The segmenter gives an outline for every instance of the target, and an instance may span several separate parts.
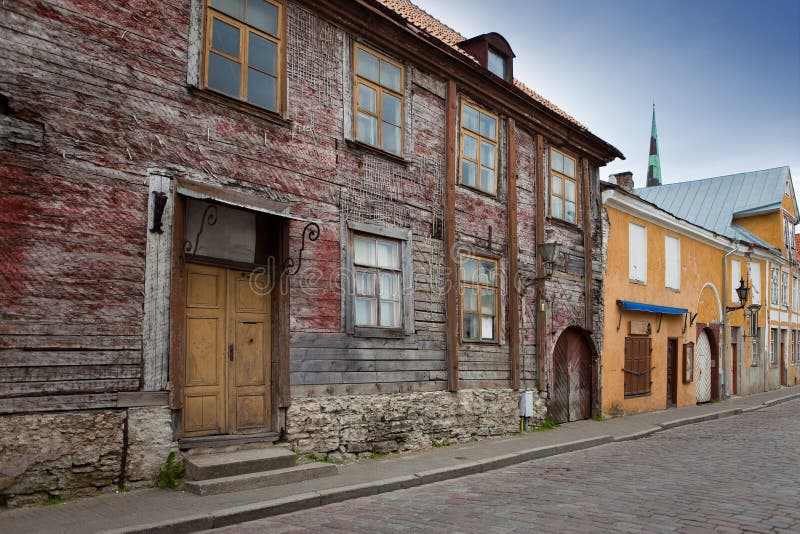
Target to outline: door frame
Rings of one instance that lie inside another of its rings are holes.
[[[678,380],[680,379],[678,354],[679,346],[679,339],[675,337],[669,337],[667,340],[667,371],[666,375],[667,383],[666,408],[673,408],[678,406]],[[670,371],[671,364],[671,373]],[[671,378],[671,387],[670,385]]]
[[[279,217],[248,208],[238,203],[226,203],[225,205],[252,212],[264,217],[272,239],[267,243],[269,256],[274,258],[276,280],[270,296],[271,314],[271,356],[270,367],[271,385],[270,402],[272,407],[269,425],[272,430],[279,432],[285,428],[285,411],[290,405],[289,313],[290,289],[288,273],[280,268],[289,256],[289,241],[290,219]],[[170,406],[175,415],[173,427],[175,436],[180,437],[182,429],[181,416],[183,405],[183,390],[185,334],[184,330],[185,300],[185,259],[184,255],[186,197],[179,193],[174,193],[172,261],[169,325],[170,331],[170,364],[169,368]],[[244,267],[256,268],[260,266],[207,258],[194,257],[192,263],[207,264],[240,270]],[[212,199],[203,199],[208,202],[222,204]]]
[[[588,358],[590,378],[589,391],[589,418],[597,417],[600,413],[600,401],[598,391],[598,387],[599,381],[598,377],[599,359],[595,344],[588,332],[580,326],[573,325],[566,328],[560,332],[552,346],[552,350],[550,353],[550,367],[551,377],[549,389],[550,393],[548,396],[551,402],[553,398],[552,393],[556,388],[555,363],[556,346],[563,336],[569,332],[574,333],[582,342],[586,350],[586,358]],[[571,385],[568,381],[567,385],[571,392]],[[566,419],[569,421],[569,414]]]

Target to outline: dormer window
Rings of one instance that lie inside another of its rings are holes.
[[[505,68],[506,58],[504,57],[493,49],[489,47],[488,52],[488,61],[487,66],[489,71],[501,78],[505,79]]]
[[[496,33],[489,33],[469,39],[458,44],[458,46],[469,54],[484,68],[493,74],[509,82],[513,82],[513,59],[515,56],[507,41],[500,35]]]

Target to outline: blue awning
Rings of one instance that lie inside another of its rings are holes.
[[[624,310],[639,311],[644,312],[668,314],[680,315],[688,313],[688,309],[656,305],[635,302],[627,301],[617,300],[617,304]]]

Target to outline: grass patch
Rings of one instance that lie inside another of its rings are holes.
[[[606,421],[606,418],[601,414],[594,417],[593,418],[594,421],[601,422]]]
[[[335,463],[330,459],[326,456],[318,455],[314,453],[310,453],[302,454],[298,453],[298,457],[312,462],[331,463]]]
[[[441,448],[453,445],[455,443],[449,439],[445,439],[437,442],[433,442],[432,446],[435,448]]]
[[[181,482],[185,474],[185,466],[183,462],[179,460],[176,461],[176,453],[172,450],[168,455],[164,465],[162,465],[159,471],[159,478],[155,485],[156,487],[160,488],[177,489],[181,486]]]
[[[58,496],[59,495],[55,495],[53,496],[52,496],[42,503],[44,507],[45,506],[52,506],[64,503],[62,497]]]
[[[533,426],[532,431],[534,432],[538,432],[552,430],[558,427],[558,424],[553,421],[549,414],[546,414],[543,422],[539,425]]]
[[[378,459],[389,455],[390,453],[391,452],[383,451],[372,451],[369,456],[370,459]]]

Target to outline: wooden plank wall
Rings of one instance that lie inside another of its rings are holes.
[[[287,121],[251,112],[236,103],[185,86],[195,74],[189,54],[198,44],[189,31],[193,3],[179,0],[143,3],[37,0],[20,0],[0,6],[0,27],[7,38],[0,44],[0,60],[5,70],[0,90],[9,100],[10,113],[0,129],[0,149],[6,156],[0,164],[0,245],[6,258],[0,271],[0,400],[6,411],[112,406],[119,392],[165,388],[165,356],[166,300],[159,297],[167,267],[160,262],[167,239],[148,243],[150,175],[183,176],[289,204],[296,215],[322,222],[320,239],[305,246],[301,271],[291,281],[291,392],[296,396],[366,392],[439,390],[448,388],[445,305],[447,278],[443,230],[452,222],[457,250],[496,255],[505,274],[508,266],[508,122],[501,116],[499,195],[495,198],[456,186],[453,190],[453,221],[445,221],[446,131],[446,83],[441,72],[424,72],[406,63],[407,155],[402,161],[359,148],[352,141],[352,83],[348,73],[352,36],[292,1],[288,2],[287,77],[290,86]],[[414,333],[399,339],[359,338],[345,334],[341,289],[343,222],[353,220],[399,226],[413,231]],[[459,387],[508,387],[514,383],[509,338],[509,281],[503,277],[499,344],[457,343]],[[536,218],[535,168],[543,165],[532,132],[516,126],[520,271],[534,274]],[[523,382],[536,376],[530,329],[523,334]],[[304,223],[290,223],[288,256],[298,258]],[[566,237],[576,256],[569,264],[584,270],[580,233]],[[456,90],[458,99],[467,96],[491,110],[491,104]],[[145,265],[155,248],[159,251],[156,263]],[[521,304],[530,309],[531,294]]]

